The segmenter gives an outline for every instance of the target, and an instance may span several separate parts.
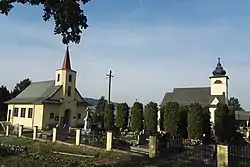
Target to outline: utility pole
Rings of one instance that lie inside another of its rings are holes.
[[[109,86],[108,99],[108,103],[112,102],[110,101],[111,91],[111,81],[112,77],[115,77],[112,75],[112,71],[110,70],[109,74],[106,74],[106,75],[109,79]]]

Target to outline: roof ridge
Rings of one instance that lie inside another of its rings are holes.
[[[35,84],[40,83],[51,82],[55,80],[43,80],[45,81],[41,81],[31,82],[31,84]]]
[[[199,88],[197,89],[202,88],[211,88],[209,86],[205,87],[204,86],[200,87],[199,86],[195,87],[177,87],[173,89],[196,89]]]

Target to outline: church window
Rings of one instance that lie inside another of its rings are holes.
[[[69,82],[72,82],[72,75],[69,75]]]
[[[55,115],[54,113],[50,113],[50,119],[54,119]]]
[[[222,84],[222,81],[221,80],[217,80],[213,83],[216,84]]]
[[[13,116],[18,117],[18,108],[14,108],[14,112]]]
[[[80,119],[81,119],[81,114],[78,113],[77,118]]]
[[[26,109],[27,108],[21,108],[21,113],[20,117],[25,117]]]
[[[71,86],[69,86],[68,89],[67,93],[70,98],[71,95]]]
[[[61,81],[60,80],[60,74],[57,74],[57,82]]]
[[[32,118],[33,112],[33,108],[29,108],[28,111],[28,118]]]

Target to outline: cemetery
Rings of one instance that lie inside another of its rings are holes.
[[[250,160],[249,135],[250,131],[248,119],[239,117],[235,115],[242,116],[245,111],[236,112],[235,105],[229,105],[230,100],[227,96],[228,88],[228,79],[219,59],[210,79],[211,83],[210,87],[200,88],[177,88],[171,93],[166,93],[160,105],[152,101],[144,105],[137,101],[130,107],[125,103],[115,103],[110,101],[110,92],[107,100],[102,96],[96,105],[92,105],[81,96],[76,87],[76,71],[71,69],[69,50],[67,46],[62,68],[56,71],[55,80],[30,83],[20,94],[5,103],[8,107],[7,120],[0,122],[0,152],[5,163],[16,162],[10,158],[22,158],[23,164],[43,161],[56,165],[51,162],[55,160],[63,164],[67,163],[76,166],[100,165],[113,166],[138,166],[155,165],[172,166],[177,165],[207,167],[237,166],[248,167]],[[108,74],[109,80],[111,86],[112,71]],[[196,95],[202,94],[202,98]],[[32,157],[29,161],[26,157]]]
[[[237,144],[221,145],[214,143],[202,143],[202,141],[193,140],[193,141],[183,139],[176,137],[172,138],[163,133],[156,136],[158,137],[149,136],[143,131],[137,135],[132,132],[123,132],[121,135],[115,136],[115,133],[107,132],[106,135],[99,135],[93,134],[90,130],[86,131],[78,129],[71,130],[62,129],[55,127],[50,130],[43,131],[42,133],[35,127],[31,130],[24,129],[22,125],[14,126],[6,125],[1,131],[0,143],[1,142],[0,152],[4,158],[5,151],[8,155],[17,155],[19,156],[27,153],[27,149],[32,148],[34,143],[43,143],[42,146],[48,148],[55,144],[59,144],[58,149],[52,149],[53,154],[57,154],[78,157],[82,156],[90,158],[94,158],[96,155],[83,154],[73,149],[81,147],[85,149],[85,148],[91,152],[101,152],[104,154],[110,154],[132,157],[140,161],[130,162],[137,164],[154,162],[155,157],[158,157],[157,164],[164,159],[165,163],[171,163],[172,161],[176,161],[191,164],[198,164],[202,167],[211,166],[219,166],[220,161],[226,162],[229,166],[234,167],[233,162],[237,165],[246,166],[250,162],[248,157],[250,154],[250,147],[246,143],[243,148],[243,144]],[[147,158],[151,156],[151,160]],[[23,141],[26,144],[22,144]],[[225,159],[225,154],[227,155]]]

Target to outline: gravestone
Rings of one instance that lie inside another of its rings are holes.
[[[147,136],[144,131],[144,130],[140,132],[137,138],[138,145],[146,145],[147,143]]]
[[[13,134],[18,134],[19,132],[19,124],[16,124],[14,125]]]
[[[66,124],[64,124],[63,127],[59,126],[58,128],[57,135],[58,133],[58,138],[63,140],[68,138],[69,136],[69,126]]]

